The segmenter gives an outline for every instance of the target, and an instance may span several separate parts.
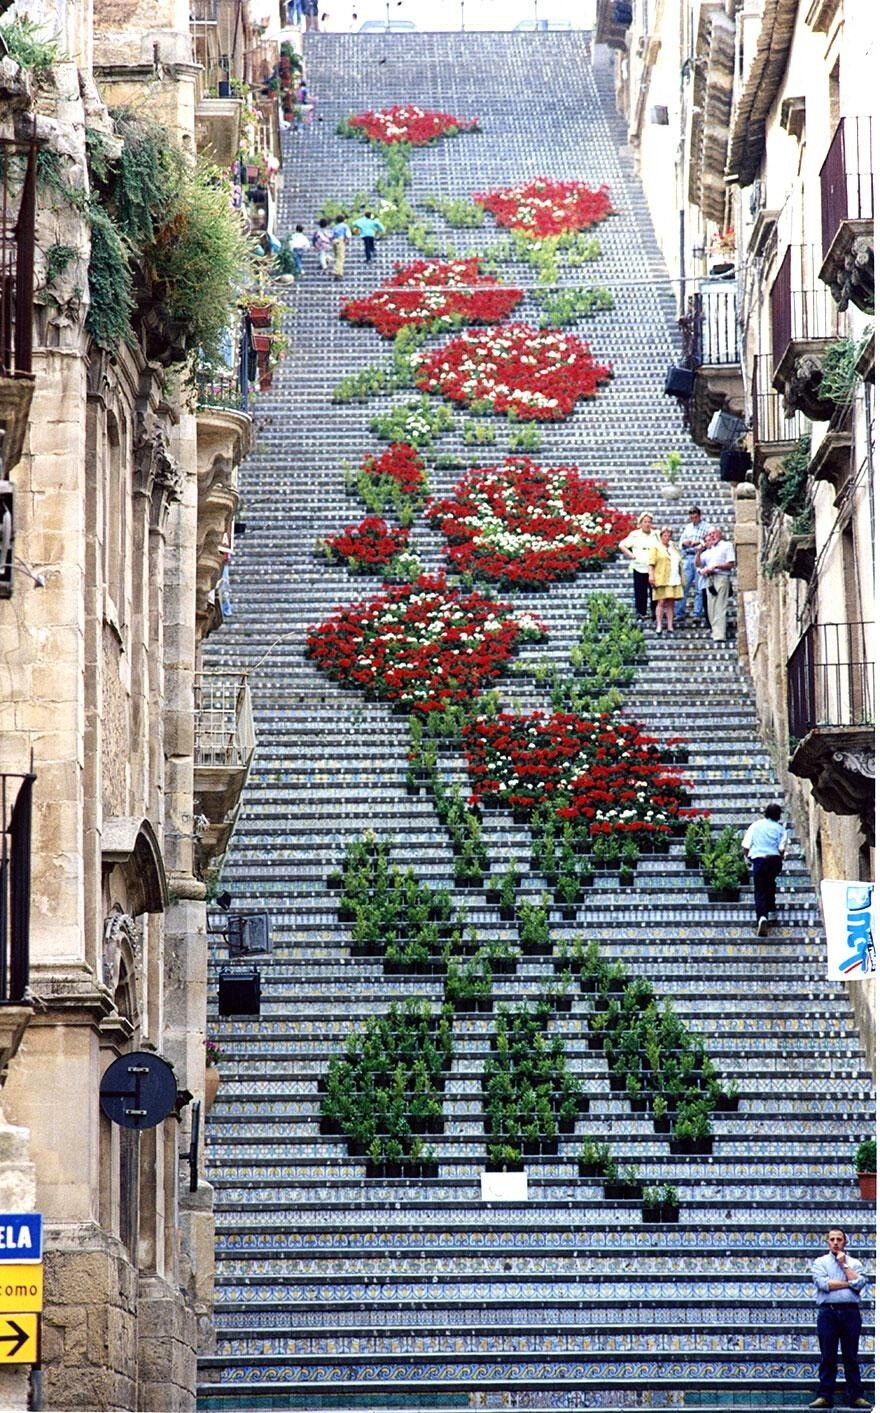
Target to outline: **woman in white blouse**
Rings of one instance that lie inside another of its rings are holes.
[[[648,615],[649,576],[651,566],[649,556],[659,542],[653,527],[653,516],[646,512],[638,517],[637,528],[630,532],[620,543],[620,550],[631,562],[635,608],[636,614],[643,617]]]

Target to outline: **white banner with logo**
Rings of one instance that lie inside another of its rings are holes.
[[[828,950],[828,980],[853,980],[865,978],[876,973],[876,957],[874,939],[874,883],[846,880],[821,880],[821,895]]]

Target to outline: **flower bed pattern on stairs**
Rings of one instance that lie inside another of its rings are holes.
[[[256,450],[241,471],[250,529],[234,565],[235,614],[210,650],[224,666],[251,666],[259,746],[225,879],[237,901],[270,909],[277,954],[264,969],[264,1012],[259,1022],[213,1025],[228,1061],[206,1141],[217,1212],[217,1349],[202,1360],[201,1406],[256,1409],[437,1406],[759,1408],[802,1406],[815,1374],[817,1349],[807,1270],[825,1224],[844,1221],[857,1255],[868,1255],[871,1231],[850,1170],[853,1141],[870,1130],[869,1075],[840,995],[825,983],[816,901],[799,849],[792,847],[780,890],[781,925],[766,939],[754,938],[749,900],[708,905],[697,874],[685,870],[682,841],[642,857],[630,883],[605,867],[567,917],[546,891],[545,838],[569,873],[573,839],[495,810],[482,816],[469,884],[457,879],[451,843],[469,833],[467,766],[460,739],[473,712],[590,714],[601,696],[658,740],[667,766],[684,737],[693,808],[739,830],[776,789],[768,755],[755,736],[753,705],[732,644],[710,653],[705,629],[644,641],[629,620],[629,577],[618,560],[603,570],[602,585],[618,608],[589,605],[577,580],[516,598],[547,630],[537,657],[520,650],[493,684],[496,705],[472,699],[412,721],[321,676],[305,653],[307,632],[352,598],[352,580],[313,556],[315,538],[334,537],[351,519],[346,472],[390,440],[417,446],[439,500],[480,453],[473,412],[404,391],[389,382],[363,402],[333,402],[334,389],[373,360],[378,338],[341,320],[328,283],[308,267],[288,325],[297,349],[264,397]],[[625,160],[609,71],[593,74],[582,35],[308,35],[306,61],[326,121],[291,134],[283,219],[290,226],[342,192],[375,191],[377,181],[411,211],[366,267],[353,252],[344,295],[363,299],[414,255],[411,239],[478,255],[526,293],[516,317],[537,328],[552,269],[576,289],[582,259],[595,263],[614,298],[594,327],[614,380],[565,420],[541,422],[541,462],[608,483],[610,502],[631,512],[662,507],[651,462],[676,446],[684,452],[683,486],[715,523],[729,518],[713,465],[689,445],[659,393],[676,326],[644,202]],[[355,1034],[421,997],[439,1021],[444,998],[453,1005],[451,1062],[443,1077],[442,1132],[419,1137],[436,1152],[437,1177],[370,1176],[341,1135],[321,1132],[321,1080]],[[601,961],[651,982],[662,1018],[665,1002],[740,1092],[738,1109],[714,1109],[712,1154],[674,1153],[645,1068],[639,1096],[611,1089],[605,1049],[593,1047],[595,996],[553,978],[557,960],[577,976],[575,936],[595,940]],[[486,1160],[484,1072],[500,1006],[534,1013],[550,989],[567,990],[573,1002],[547,1019],[589,1106],[551,1154],[529,1158],[529,1204],[481,1204],[478,1175]],[[387,859],[433,893],[446,889],[461,943],[436,976],[386,970],[384,958],[356,954],[327,878],[369,829],[387,843]],[[556,246],[449,222],[474,192],[516,186],[537,170],[610,190],[617,216]],[[406,164],[334,135],[335,119],[409,103],[481,115],[482,132],[417,150]],[[603,1183],[579,1177],[578,1156],[587,1141],[608,1142],[610,1161],[656,1189],[677,1188],[678,1220],[644,1223],[638,1196],[605,1196]],[[420,511],[417,490],[410,507],[410,545],[431,576],[443,564],[443,538]],[[489,971],[492,1011],[458,1009],[463,973],[482,952],[478,981]],[[492,418],[497,465],[523,429]],[[542,102],[510,101],[528,91],[540,66]],[[543,939],[539,912],[547,909],[557,957]],[[829,1104],[847,1123],[828,1127]]]

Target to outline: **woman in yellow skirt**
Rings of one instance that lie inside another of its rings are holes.
[[[671,526],[662,526],[659,543],[648,551],[649,578],[656,610],[656,633],[662,634],[665,619],[667,632],[673,633],[673,618],[675,602],[683,597],[683,562],[681,553],[672,538],[673,531]]]

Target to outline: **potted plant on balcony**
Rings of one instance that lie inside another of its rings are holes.
[[[204,1097],[205,1114],[209,1113],[214,1104],[221,1080],[221,1075],[216,1063],[223,1057],[219,1044],[210,1037],[205,1038],[205,1074]]]
[[[854,1164],[858,1178],[861,1200],[874,1202],[876,1198],[876,1139],[872,1138],[860,1142],[855,1151]]]
[[[710,273],[717,275],[728,274],[735,269],[736,235],[733,227],[729,227],[717,233],[710,243]]]
[[[677,450],[672,450],[663,457],[653,463],[651,468],[661,472],[662,482],[660,489],[661,497],[666,500],[673,501],[680,499],[682,495],[680,480],[683,463],[682,453]]]

